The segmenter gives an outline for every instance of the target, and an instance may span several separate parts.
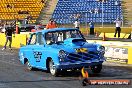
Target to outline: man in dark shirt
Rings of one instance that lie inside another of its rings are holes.
[[[6,49],[6,46],[9,40],[9,48],[11,51],[12,38],[12,34],[14,33],[13,29],[14,28],[10,26],[10,25],[5,28],[6,29],[5,33],[6,37],[6,41],[3,49],[2,50]],[[14,36],[15,38],[15,35]]]
[[[89,23],[90,29],[90,35],[94,35],[94,23],[92,21]]]

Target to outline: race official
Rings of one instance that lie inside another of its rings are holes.
[[[94,23],[92,21],[89,23],[90,29],[90,35],[94,35]]]
[[[80,27],[80,21],[79,23],[78,18],[74,23],[75,28],[79,29]]]
[[[115,38],[118,31],[118,38],[120,38],[121,29],[120,26],[121,28],[121,23],[122,21],[118,18],[114,21],[116,24],[115,34],[114,36]]]

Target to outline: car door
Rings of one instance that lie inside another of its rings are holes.
[[[36,43],[33,47],[32,51],[33,53],[35,62],[34,62],[37,68],[46,69],[46,62],[45,51],[44,47],[45,49],[44,43],[43,39],[44,41],[42,32],[38,32],[36,35]]]
[[[36,47],[36,43],[37,39],[36,33],[33,33],[33,35],[32,33],[28,42],[28,46],[27,44],[28,48],[28,51],[25,52],[29,52],[27,54],[28,60],[32,67],[36,67],[37,66],[36,61],[37,60],[33,57],[35,57],[34,52],[34,47]]]

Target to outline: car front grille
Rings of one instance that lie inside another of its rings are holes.
[[[67,55],[67,59],[70,61],[83,61],[90,60],[94,58],[98,58],[99,56],[97,52],[90,51],[87,53],[81,53],[83,52],[77,53],[71,53]]]

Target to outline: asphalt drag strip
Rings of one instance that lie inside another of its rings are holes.
[[[131,83],[130,85],[92,85],[82,86],[82,81],[83,79],[81,77],[81,72],[79,71],[73,72],[75,71],[70,72],[66,72],[62,73],[59,77],[55,77],[51,76],[51,74],[46,72],[42,70],[36,69],[32,71],[28,71],[24,65],[22,65],[18,58],[18,49],[8,50],[9,49],[2,51],[1,49],[3,48],[0,48],[0,88],[132,88],[132,87]],[[90,69],[87,69],[87,70],[89,74],[89,79],[93,80],[98,79],[128,79],[132,81],[132,67],[130,66],[125,66],[119,65],[115,63],[112,63],[106,62],[103,64],[103,68],[101,73],[97,74],[93,74]]]

